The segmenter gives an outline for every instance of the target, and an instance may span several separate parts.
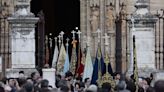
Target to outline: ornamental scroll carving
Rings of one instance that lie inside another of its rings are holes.
[[[100,15],[99,8],[100,7],[95,6],[91,7],[91,11],[90,20],[91,28],[91,32],[96,32],[99,27],[99,21]]]

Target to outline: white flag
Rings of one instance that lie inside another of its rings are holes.
[[[59,51],[57,46],[56,44],[54,51],[54,53],[52,63],[52,67],[55,68],[56,68],[56,65],[58,58]]]
[[[86,78],[90,78],[91,79],[92,78],[93,70],[93,65],[90,53],[90,50],[88,46],[87,51],[86,59],[85,63],[83,76],[83,80]]]
[[[63,44],[64,43],[62,43],[59,54],[57,64],[57,73],[61,74],[62,75],[63,75],[64,65],[66,57],[66,53],[65,48]]]

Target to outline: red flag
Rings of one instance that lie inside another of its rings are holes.
[[[84,60],[81,49],[80,43],[79,42],[78,55],[78,60],[77,64],[76,75],[78,76],[82,76],[84,69]]]

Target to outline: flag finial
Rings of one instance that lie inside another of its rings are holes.
[[[75,35],[76,31],[73,30],[71,33],[73,34],[73,38],[71,39],[75,40]]]
[[[69,38],[67,38],[66,41],[67,41],[66,44],[67,48],[69,45]]]
[[[77,33],[78,35],[79,41],[80,43],[81,33],[82,33],[79,29]]]
[[[60,33],[62,42],[63,42],[63,38],[64,32],[62,30]]]

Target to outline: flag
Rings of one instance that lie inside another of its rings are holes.
[[[48,36],[46,36],[45,43],[45,61],[44,65],[45,65],[49,64],[49,60],[50,54],[49,55],[50,51],[49,53],[48,42]]]
[[[84,70],[83,56],[82,53],[80,44],[79,42],[78,53],[78,59],[76,72],[77,76],[81,76]]]
[[[64,43],[62,43],[59,54],[57,65],[57,72],[62,75],[63,75],[64,66],[64,62],[66,58],[66,53],[65,48],[63,44]]]
[[[56,69],[56,65],[58,58],[59,51],[57,45],[55,43],[54,55],[53,56],[52,67]]]
[[[97,85],[97,82],[100,77],[102,77],[103,74],[105,74],[105,65],[103,55],[102,57],[101,47],[99,46],[97,50],[95,61],[94,66],[93,73],[92,77],[91,84],[93,84]]]
[[[76,69],[77,60],[76,51],[76,45],[77,41],[75,40],[73,40],[72,43],[73,46],[72,51],[71,61],[70,66],[70,73],[71,71],[73,75],[75,75]]]
[[[93,65],[90,53],[90,51],[89,47],[87,47],[87,51],[85,64],[84,69],[83,76],[83,80],[86,78],[90,78],[91,79],[92,78],[93,70]]]
[[[70,66],[69,60],[68,47],[67,45],[67,50],[66,57],[64,65],[64,72],[63,70],[64,75],[68,70],[69,72],[69,64]]]

